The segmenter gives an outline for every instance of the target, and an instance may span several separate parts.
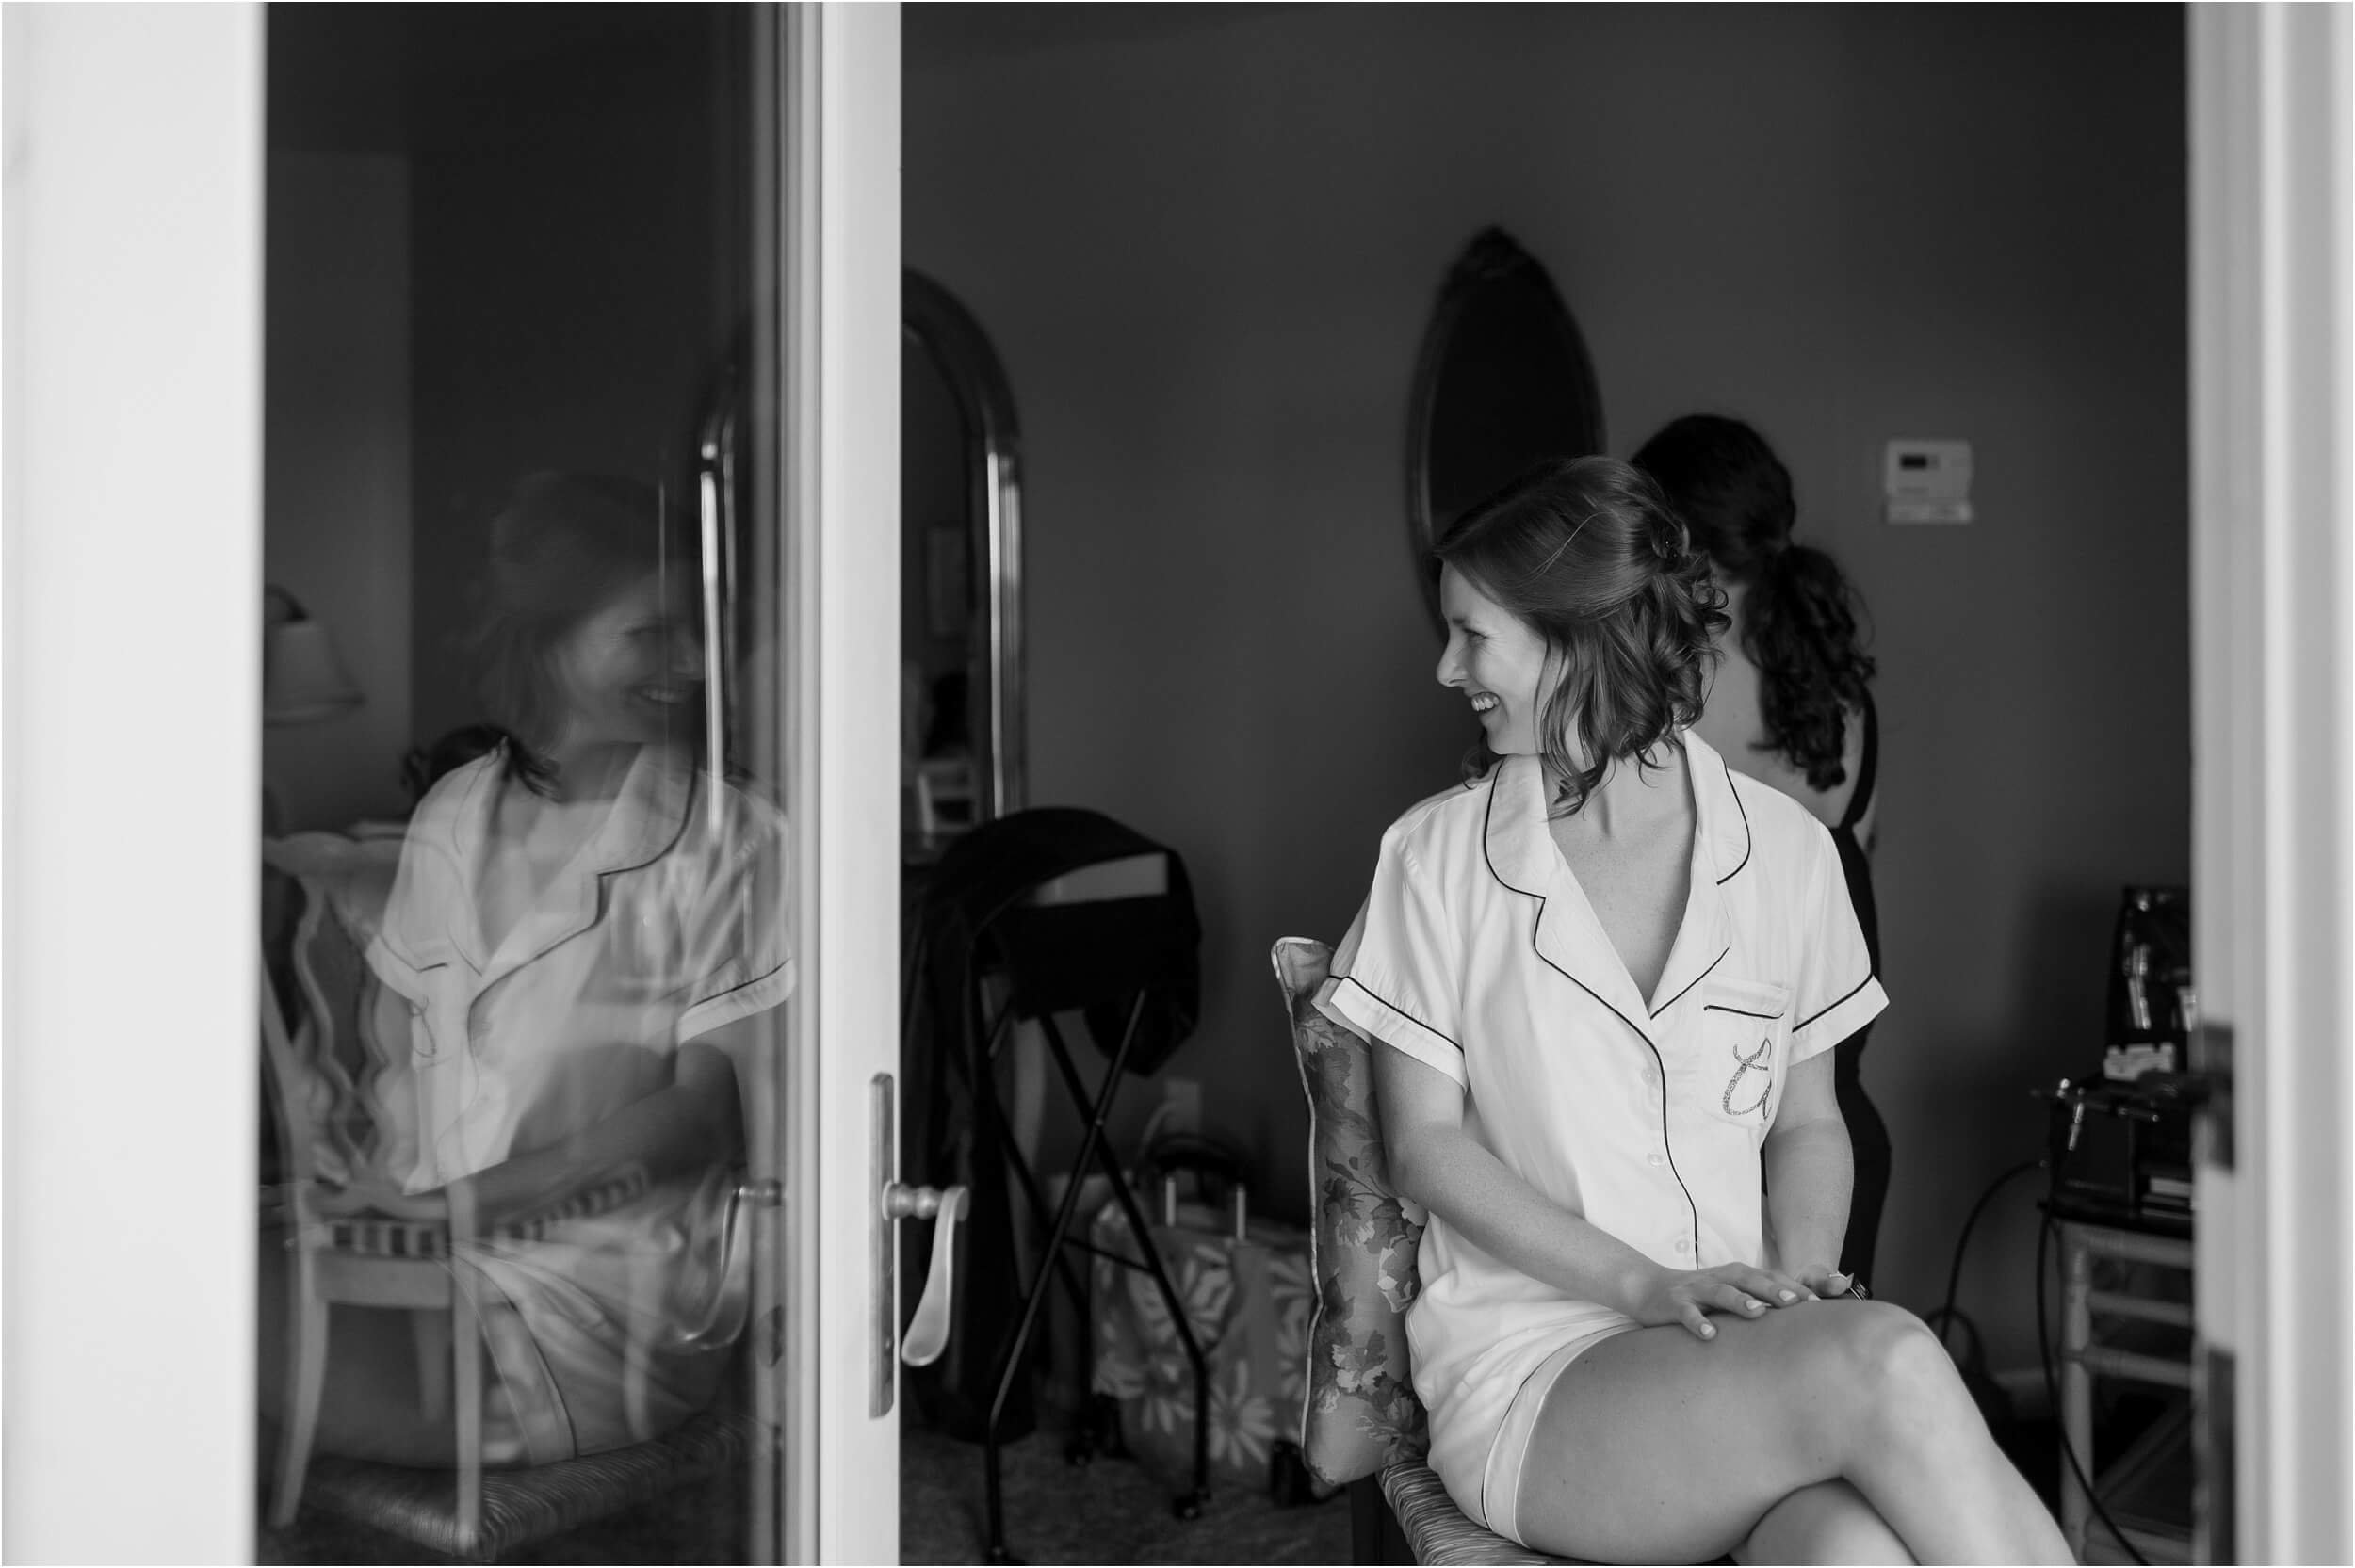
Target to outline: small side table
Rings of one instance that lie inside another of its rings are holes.
[[[2189,1451],[2189,1406],[2163,1414],[2119,1456],[2097,1467],[2093,1451],[2093,1386],[2096,1377],[2123,1380],[2189,1393],[2193,1379],[2188,1349],[2179,1357],[2120,1348],[2096,1339],[2096,1318],[2160,1324],[2190,1332],[2194,1315],[2188,1302],[2139,1290],[2134,1274],[2125,1274],[2121,1289],[2095,1284],[2096,1262],[2111,1261],[2191,1275],[2195,1249],[2190,1237],[2055,1212],[2063,1283],[2058,1373],[2061,1431],[2114,1519],[2138,1553],[2151,1562],[2186,1564],[2193,1560],[2189,1524],[2148,1517],[2130,1506],[2129,1497],[2168,1463],[2183,1462]],[[2061,1525],[2071,1552],[2080,1562],[2100,1560],[2087,1553],[2116,1553],[2117,1544],[2093,1516],[2091,1505],[2064,1453],[2059,1480]]]

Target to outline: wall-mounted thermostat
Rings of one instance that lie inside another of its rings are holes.
[[[1970,494],[1973,462],[1971,444],[1963,440],[1896,439],[1887,442],[1885,462],[1886,520],[1891,524],[1968,524],[1974,519]]]

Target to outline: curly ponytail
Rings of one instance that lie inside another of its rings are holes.
[[[1803,769],[1812,789],[1828,790],[1843,782],[1846,775],[1842,760],[1848,709],[1863,707],[1876,662],[1859,648],[1860,602],[1834,559],[1823,551],[1795,543],[1770,555],[1746,598],[1740,639],[1745,653],[1759,671],[1761,714],[1767,744]]]
[[[1742,649],[1759,671],[1764,745],[1786,755],[1818,791],[1834,788],[1847,777],[1842,762],[1847,710],[1864,705],[1876,665],[1861,648],[1862,601],[1830,555],[1791,541],[1795,510],[1788,471],[1754,429],[1738,420],[1693,414],[1671,422],[1638,449],[1632,462],[1659,481],[1671,506],[1724,578],[1748,586],[1741,635]]]

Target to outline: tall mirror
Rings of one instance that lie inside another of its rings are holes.
[[[1409,542],[1421,590],[1435,624],[1438,619],[1437,574],[1429,561],[1429,548],[1464,509],[1539,460],[1600,452],[1606,442],[1601,400],[1582,334],[1544,267],[1501,229],[1491,227],[1477,234],[1448,273],[1423,341],[1413,383],[1408,446]]]
[[[911,269],[903,278],[902,416],[902,822],[906,859],[927,863],[963,828],[1022,807],[1026,796],[1022,724],[1021,550],[1016,420],[1009,383],[985,334],[964,305],[934,280]]]

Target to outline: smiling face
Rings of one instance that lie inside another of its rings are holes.
[[[703,646],[690,583],[649,574],[605,600],[555,645],[553,664],[564,703],[563,745],[658,744],[689,737],[699,714],[703,683]]]
[[[1492,600],[1469,577],[1450,563],[1441,570],[1440,604],[1450,635],[1435,674],[1442,685],[1465,693],[1477,716],[1489,751],[1500,756],[1538,753],[1538,720],[1555,681],[1548,677],[1548,646],[1536,629]]]

